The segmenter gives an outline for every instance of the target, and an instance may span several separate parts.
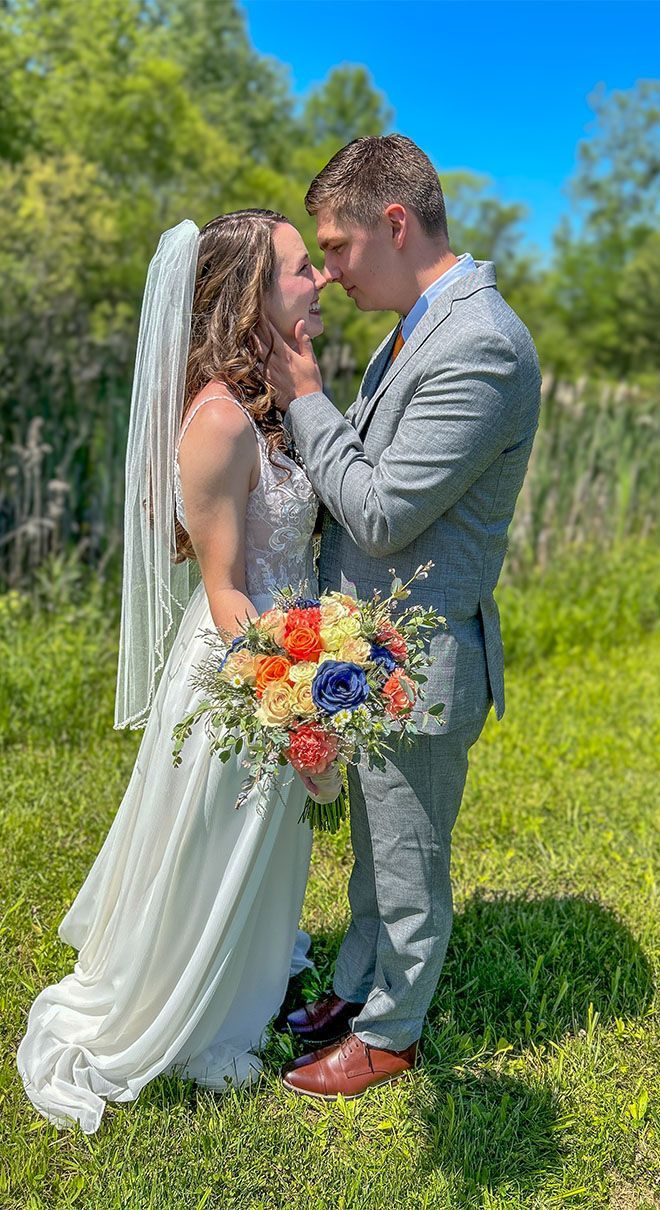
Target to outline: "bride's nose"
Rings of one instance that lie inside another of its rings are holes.
[[[327,282],[325,275],[314,267],[314,284],[318,291],[322,290],[326,286]]]

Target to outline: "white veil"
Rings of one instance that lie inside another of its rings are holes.
[[[126,457],[122,610],[114,728],[145,726],[161,673],[191,592],[189,562],[175,563],[174,461],[183,405],[200,229],[189,219],[162,233],[156,252],[149,266],[139,328]]]

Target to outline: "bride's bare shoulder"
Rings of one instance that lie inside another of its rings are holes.
[[[240,432],[244,430],[252,431],[251,422],[236,398],[223,384],[207,384],[195,397],[188,408],[182,422],[182,437],[194,425],[214,430],[219,427],[230,431]]]
[[[207,448],[209,440],[216,448],[218,443],[234,446],[237,442],[242,445],[252,446],[255,442],[254,428],[248,416],[236,399],[227,389],[219,384],[207,384],[190,403],[182,422],[180,436],[180,453],[186,448],[186,453]]]
[[[259,453],[254,430],[249,418],[231,393],[219,384],[208,384],[192,401],[182,422],[179,449],[179,464],[184,477],[205,478],[208,472],[214,480],[218,475],[226,474],[228,468],[232,468],[234,472],[251,474],[258,463]]]

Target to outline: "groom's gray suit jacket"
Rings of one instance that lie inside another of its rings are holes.
[[[319,585],[369,597],[376,588],[389,591],[392,567],[404,582],[427,560],[435,562],[427,579],[414,583],[411,596],[399,609],[417,602],[436,607],[448,622],[431,640],[432,663],[423,705],[414,712],[419,725],[425,706],[444,701],[443,725],[430,719],[424,730],[433,735],[464,725],[492,699],[499,719],[504,711],[503,653],[498,610],[493,594],[506,552],[507,532],[526,470],[538,421],[541,377],[535,348],[528,330],[498,292],[494,264],[479,261],[476,268],[438,296],[413,331],[395,361],[389,365],[395,332],[385,339],[370,361],[357,398],[344,417],[322,392],[296,398],[289,407],[289,422],[313,487],[326,506],[320,549]]]

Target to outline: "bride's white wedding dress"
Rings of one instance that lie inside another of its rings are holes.
[[[200,698],[189,682],[190,668],[210,655],[200,631],[214,627],[204,587],[200,582],[189,601],[161,679],[126,793],[105,841],[75,901],[58,928],[61,938],[79,951],[73,973],[41,992],[34,1002],[16,1060],[28,1095],[38,1111],[62,1127],[78,1121],[86,1134],[98,1129],[106,1101],[130,1102],[156,1074],[177,1071],[217,1090],[250,1083],[263,1067],[256,1053],[268,1039],[267,1025],[283,1003],[289,976],[313,965],[307,954],[311,938],[297,929],[311,857],[312,830],[298,821],[306,798],[305,786],[290,766],[281,768],[274,791],[251,793],[240,808],[234,807],[245,772],[234,756],[225,765],[212,755],[201,723],[183,746],[179,768],[172,764],[172,729]],[[263,435],[254,424],[261,453],[261,477],[249,498],[246,531],[246,592],[260,613],[272,604],[272,587],[307,579],[310,591],[316,592],[311,542],[318,502],[300,465],[279,452],[275,456],[292,474],[270,464]],[[177,513],[186,523],[177,473]]]

